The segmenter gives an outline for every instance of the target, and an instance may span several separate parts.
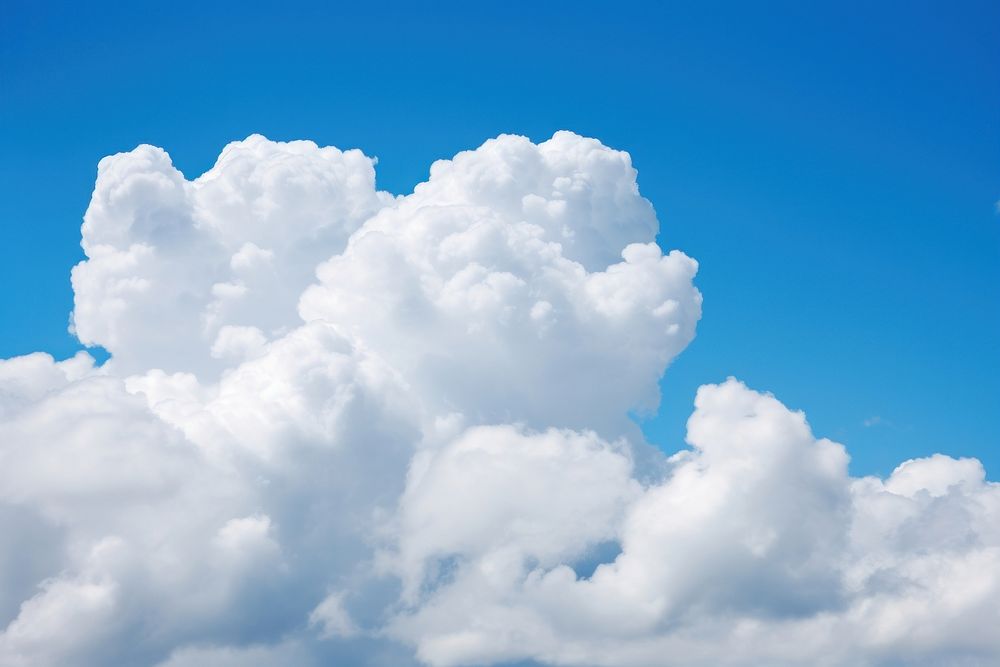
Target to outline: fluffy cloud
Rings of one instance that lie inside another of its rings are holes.
[[[357,150],[343,151],[305,141],[275,144],[257,135],[226,146],[213,168],[193,181],[186,181],[163,150],[147,145],[100,161],[96,186],[82,226],[82,245],[88,259],[72,271],[75,300],[73,326],[82,343],[104,346],[113,356],[113,365],[120,374],[157,368],[167,371],[220,370],[216,357],[257,348],[264,336],[275,336],[301,323],[294,308],[298,294],[313,280],[315,265],[342,250],[347,239],[366,218],[393,200],[388,194],[374,190],[374,162]]]
[[[3,665],[428,665],[442,666],[530,661],[562,665],[990,665],[1000,657],[997,599],[1000,595],[1000,491],[975,460],[940,456],[905,462],[887,479],[849,477],[844,447],[813,435],[804,416],[732,379],[700,388],[688,427],[688,446],[668,457],[645,444],[629,413],[657,408],[659,377],[693,337],[702,307],[692,258],[656,246],[656,214],[639,192],[629,155],[564,131],[544,143],[506,135],[432,166],[429,179],[401,198],[377,191],[372,158],[307,142],[275,143],[258,136],[228,145],[211,171],[189,182],[161,149],[147,146],[102,160],[82,231],[86,260],[73,270],[74,330],[83,343],[104,346],[113,356],[99,367],[86,352],[59,363],[41,352],[0,362],[0,656]]]
[[[702,298],[691,283],[698,265],[677,250],[664,256],[653,240],[657,228],[649,203],[639,195],[629,157],[597,143],[562,131],[538,146],[519,136],[488,141],[479,149],[433,165],[429,182],[418,185],[413,194],[374,215],[350,239],[345,250],[318,267],[319,283],[305,290],[298,309],[303,319],[332,321],[400,371],[435,412],[457,411],[480,423],[518,421],[537,427],[596,428],[613,435],[629,427],[628,409],[655,409],[658,399],[657,382],[667,364],[692,340]]]
[[[416,644],[420,658],[437,666],[534,659],[551,664],[678,665],[939,664],[943,656],[986,665],[1000,647],[989,627],[998,620],[994,602],[1000,591],[1000,486],[985,482],[979,463],[940,456],[904,463],[886,480],[848,478],[846,453],[839,444],[813,437],[802,414],[790,411],[773,398],[731,381],[700,389],[689,425],[690,450],[671,456],[669,473],[633,498],[614,530],[590,538],[618,540],[618,553],[589,573],[579,571],[570,552],[559,565],[517,549],[517,539],[482,538],[473,549],[454,543],[454,535],[476,527],[476,519],[445,511],[446,529],[403,532],[404,553],[409,540],[437,539],[457,559],[452,572],[394,620],[393,633]],[[574,526],[542,504],[534,511],[520,509],[516,523],[544,522],[534,530],[545,536]],[[477,498],[477,505],[501,507],[510,502],[508,485],[490,503]],[[513,465],[528,467],[514,447],[499,454]],[[459,480],[467,476],[448,462],[449,474]],[[492,523],[503,536],[512,532],[502,521]],[[611,490],[617,485],[607,478],[597,489]],[[477,486],[477,496],[493,487]]]

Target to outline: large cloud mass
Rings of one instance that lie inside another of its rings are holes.
[[[629,155],[562,131],[541,144],[506,135],[432,166],[429,180],[401,198],[376,190],[373,158],[307,142],[275,143],[258,136],[228,145],[210,171],[188,182],[162,149],[146,146],[102,160],[82,231],[86,260],[73,269],[73,329],[82,342],[112,353],[101,367],[86,353],[58,362],[41,353],[0,361],[0,662],[12,666],[455,665],[526,662],[559,665],[988,665],[1000,659],[1000,486],[987,481],[979,461],[936,456],[902,463],[888,479],[849,477],[844,447],[813,435],[803,415],[733,379],[700,388],[688,426],[688,446],[669,457],[646,445],[629,414],[657,409],[659,377],[693,337],[701,308],[694,259],[657,246],[653,207],[640,195]]]

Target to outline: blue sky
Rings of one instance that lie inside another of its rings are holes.
[[[190,179],[209,167],[224,144],[257,131],[273,139],[305,138],[377,155],[379,187],[403,194],[426,177],[429,163],[503,132],[522,133],[537,141],[564,127],[632,153],[642,191],[659,211],[662,244],[698,258],[705,309],[696,340],[666,374],[662,414],[644,424],[649,437],[669,450],[678,447],[696,386],[733,375],[807,413],[816,433],[847,443],[854,473],[887,472],[902,459],[939,452],[980,457],[995,479],[1000,461],[1000,250],[1000,81],[1000,6],[989,2],[872,7],[869,3],[770,3],[767,9],[718,3],[680,5],[582,3],[439,5],[433,15],[416,6],[372,2],[370,7],[247,3],[165,3],[147,7],[7,2],[0,28],[0,214],[4,241],[0,246],[0,357],[42,349],[64,357],[79,347],[65,329],[72,302],[68,269],[81,258],[79,228],[100,157],[146,143],[162,146]]]

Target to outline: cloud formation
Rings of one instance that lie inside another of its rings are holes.
[[[937,456],[904,462],[886,479],[849,477],[844,446],[813,435],[804,415],[732,379],[699,389],[685,447],[668,456],[646,444],[628,414],[657,409],[659,377],[692,339],[702,310],[694,259],[655,244],[658,223],[627,154],[565,131],[540,144],[507,134],[433,165],[428,180],[400,198],[375,189],[374,161],[359,151],[253,137],[226,146],[212,170],[189,182],[160,148],[147,146],[103,159],[82,230],[86,260],[73,269],[73,328],[81,341],[112,353],[101,367],[85,352],[60,362],[41,352],[0,362],[0,665],[122,665],[167,667],[343,664],[456,666],[526,661],[554,665],[989,665],[1000,659],[1000,491],[976,460]]]

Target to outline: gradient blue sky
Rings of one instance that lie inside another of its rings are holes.
[[[72,303],[68,269],[81,258],[79,226],[101,157],[145,142],[165,147],[189,179],[208,169],[224,144],[257,131],[277,140],[305,138],[377,155],[379,187],[403,194],[426,176],[430,162],[507,131],[541,140],[564,127],[632,153],[642,191],[659,211],[663,246],[680,248],[700,261],[705,308],[696,340],[666,374],[662,413],[643,424],[650,439],[669,450],[679,447],[695,388],[733,375],[807,413],[816,433],[848,444],[854,473],[887,473],[902,459],[938,452],[981,457],[994,480],[1000,468],[1000,220],[1000,3],[766,3],[543,3],[434,3],[434,13],[415,3],[351,3],[350,8],[294,3],[158,3],[149,7],[7,1],[0,22],[0,213],[0,357],[44,350],[62,358],[80,347],[65,330]]]

